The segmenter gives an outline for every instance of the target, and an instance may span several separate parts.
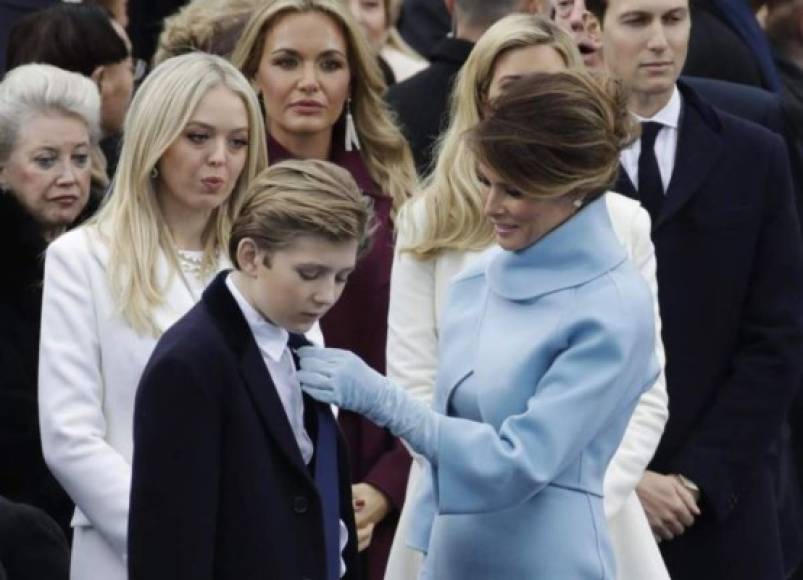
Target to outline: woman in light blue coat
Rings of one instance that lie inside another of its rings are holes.
[[[608,580],[614,578],[615,566],[602,507],[602,481],[608,463],[617,447],[640,394],[653,383],[660,369],[654,355],[654,330],[651,294],[616,239],[601,195],[615,179],[619,152],[629,141],[630,120],[619,90],[580,72],[535,75],[515,81],[495,104],[492,113],[468,136],[480,162],[479,173],[488,190],[484,211],[492,222],[498,246],[454,280],[441,326],[440,361],[433,412],[368,368],[351,353],[321,348],[301,349],[300,381],[312,396],[364,414],[402,437],[431,463],[415,493],[411,545],[427,554],[422,577],[444,580]]]

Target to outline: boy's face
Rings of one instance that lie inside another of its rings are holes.
[[[344,290],[347,279],[355,267],[358,248],[357,241],[333,242],[317,237],[305,236],[296,239],[288,247],[273,253],[268,260],[269,266],[264,265],[265,251],[256,252],[251,270],[248,276],[252,305],[271,322],[291,332],[303,333],[309,330],[337,301]]]

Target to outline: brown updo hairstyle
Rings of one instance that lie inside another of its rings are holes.
[[[358,257],[364,255],[369,247],[374,222],[372,202],[361,191],[348,171],[332,163],[318,160],[287,160],[268,167],[252,182],[246,194],[240,211],[233,224],[229,245],[229,256],[232,263],[238,270],[237,247],[243,238],[251,238],[258,248],[267,253],[265,265],[269,266],[270,256],[276,251],[288,247],[298,238],[304,236],[316,237],[335,243],[358,241]]]
[[[617,177],[620,151],[632,142],[637,134],[637,124],[628,111],[626,93],[619,83],[607,78],[596,77],[585,71],[568,71],[556,73],[539,73],[526,76],[509,85],[501,96],[492,103],[492,112],[468,134],[470,144],[480,162],[492,168],[503,180],[531,197],[543,199],[570,195],[576,199],[590,201],[600,196],[613,185]]]

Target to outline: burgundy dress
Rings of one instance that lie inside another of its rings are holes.
[[[393,224],[390,216],[392,205],[391,197],[377,195],[377,189],[359,153],[333,147],[330,161],[348,170],[364,193],[372,198],[377,222],[370,252],[361,259],[351,276],[340,299],[321,321],[321,326],[327,346],[351,350],[378,372],[385,374],[385,361],[390,280],[393,257]],[[339,414],[339,424],[349,446],[352,483],[369,483],[386,495],[391,505],[390,511],[382,522],[375,527],[371,546],[362,553],[363,577],[369,580],[383,580],[389,553],[404,500],[411,458],[403,444],[386,430],[357,414],[342,409]],[[272,137],[268,139],[269,160],[270,164],[294,157]],[[341,139],[335,137],[334,142],[341,143]]]

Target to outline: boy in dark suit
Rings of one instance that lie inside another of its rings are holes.
[[[129,529],[129,572],[131,580],[257,580],[332,580],[358,577],[355,533],[346,452],[330,408],[303,395],[296,377],[293,350],[307,342],[304,336],[335,303],[369,238],[372,210],[347,171],[321,161],[290,161],[271,166],[252,185],[232,229],[229,252],[235,271],[221,273],[209,286],[199,304],[162,336],[141,379],[135,408],[133,477]]]

